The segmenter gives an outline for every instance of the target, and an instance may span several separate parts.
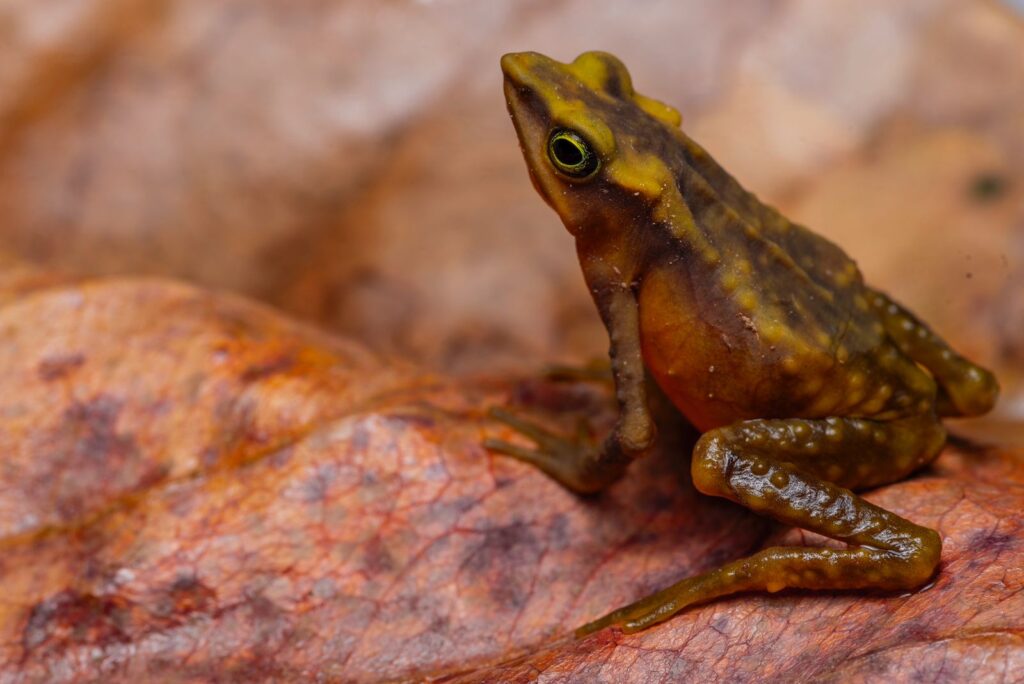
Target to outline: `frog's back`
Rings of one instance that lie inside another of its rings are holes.
[[[855,298],[863,292],[863,280],[855,262],[837,245],[804,227],[790,221],[775,209],[763,203],[730,175],[702,148],[684,134],[680,134],[680,150],[685,160],[681,167],[685,172],[677,181],[693,206],[717,206],[723,209],[718,215],[704,216],[705,227],[712,240],[726,244],[738,254],[745,254],[757,278],[776,281],[779,290],[803,291],[812,283],[834,303],[829,311],[841,314],[855,305]],[[867,312],[866,302],[860,307]]]
[[[669,255],[651,277],[652,290],[662,290],[650,299],[666,321],[666,307],[677,307],[676,315],[691,331],[669,329],[655,321],[648,348],[650,365],[670,396],[704,428],[750,416],[820,416],[836,414],[874,415],[907,402],[907,398],[929,394],[929,378],[905,359],[891,343],[870,306],[861,274],[853,261],[835,244],[803,227],[792,223],[748,192],[718,166],[702,148],[680,135],[679,189],[707,248],[677,259],[670,241],[663,251]],[[656,349],[659,339],[708,339],[696,348]]]

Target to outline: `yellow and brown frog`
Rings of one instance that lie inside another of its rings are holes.
[[[674,108],[635,92],[625,66],[611,54],[588,51],[567,65],[535,53],[506,54],[501,60],[507,103],[534,186],[575,238],[583,274],[609,334],[611,368],[620,416],[603,444],[561,437],[501,410],[495,414],[535,442],[535,450],[491,440],[487,446],[535,465],[574,492],[597,493],[620,477],[630,462],[652,448],[657,432],[648,404],[651,378],[701,435],[692,453],[692,479],[700,492],[729,499],[776,520],[845,542],[847,548],[773,547],[680,582],[580,628],[580,635],[614,624],[632,632],[665,620],[686,606],[746,590],[879,588],[891,590],[916,588],[930,580],[940,559],[940,535],[860,498],[852,491],[897,481],[935,458],[947,438],[940,417],[977,415],[991,410],[999,390],[994,375],[957,354],[922,322],[889,296],[865,284],[855,263],[836,245],[786,218],[748,192],[680,129],[681,117]]]

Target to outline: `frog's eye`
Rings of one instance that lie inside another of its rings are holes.
[[[591,177],[598,169],[600,161],[587,141],[578,134],[570,130],[564,129],[556,129],[551,134],[548,144],[548,153],[551,161],[558,171],[574,179],[583,179]]]

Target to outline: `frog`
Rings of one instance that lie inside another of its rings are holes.
[[[654,393],[667,398],[680,419],[700,433],[689,457],[693,484],[700,493],[724,498],[784,525],[808,530],[840,543],[820,546],[772,546],[678,582],[577,628],[577,638],[613,626],[627,633],[647,629],[690,607],[739,592],[777,592],[784,589],[913,591],[930,583],[941,561],[941,535],[861,497],[858,492],[903,480],[935,459],[948,439],[942,418],[980,415],[992,410],[1000,390],[995,374],[962,356],[899,301],[867,283],[854,260],[832,241],[789,219],[748,191],[683,131],[679,110],[636,91],[625,65],[611,53],[590,50],[566,64],[535,52],[509,53],[500,58],[505,99],[532,184],[573,237],[584,280],[608,334],[610,375],[618,417],[604,439],[562,435],[503,407],[490,412],[522,439],[485,441],[488,449],[533,465],[574,493],[596,496],[622,478],[630,463],[653,450],[659,432],[650,407]]]

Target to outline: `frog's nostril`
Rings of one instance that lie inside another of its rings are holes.
[[[515,61],[517,53],[505,53],[500,59],[501,66],[503,70],[508,70]]]
[[[508,53],[502,56],[500,62],[502,71],[507,79],[519,85],[526,85],[531,79],[530,75],[541,65],[550,60],[535,52],[519,52],[517,53]]]
[[[501,66],[505,82],[519,89],[524,88],[528,80],[528,69],[524,60],[522,60],[518,54],[509,54],[502,57]]]

